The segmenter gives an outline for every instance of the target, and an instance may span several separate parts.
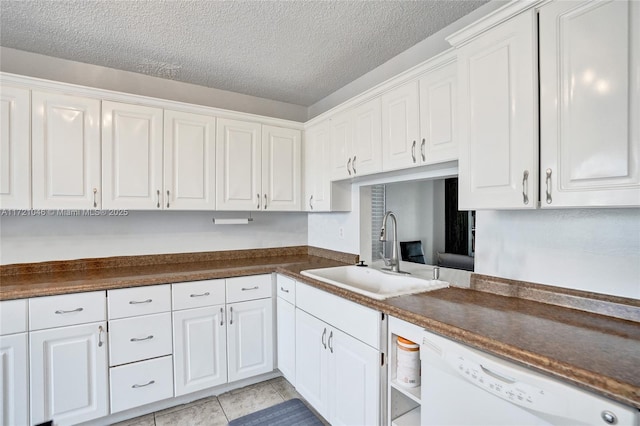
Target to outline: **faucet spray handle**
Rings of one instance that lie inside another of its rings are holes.
[[[381,257],[384,262],[385,266],[391,266],[391,259],[385,258],[382,252],[379,252],[380,257]]]

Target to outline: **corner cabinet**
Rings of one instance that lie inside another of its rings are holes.
[[[302,158],[301,132],[296,130],[263,125],[257,123],[225,119],[218,119],[216,156],[217,210],[258,210],[295,211],[301,209],[301,162]]]
[[[101,183],[100,124],[100,100],[45,92],[32,91],[32,187],[33,209],[59,209],[63,208],[82,209],[93,209],[101,207],[102,187]]]
[[[7,209],[27,209],[31,207],[30,128],[30,92],[26,89],[11,87],[1,84],[0,89],[0,150],[1,154],[0,161],[0,208]]]
[[[541,203],[542,208],[588,206],[593,207],[616,206],[640,206],[640,78],[640,3],[632,1],[570,2],[552,2],[541,7],[539,14],[540,35],[541,129],[540,147]]]
[[[536,11],[531,9],[482,33],[457,49],[458,60],[460,125],[459,190],[459,206],[461,210],[490,208],[501,209],[531,209],[536,207],[538,188],[538,152],[537,87]]]

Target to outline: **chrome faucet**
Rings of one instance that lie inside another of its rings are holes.
[[[392,217],[393,227],[392,254],[390,259],[384,258],[384,256],[381,256],[386,266],[389,266],[388,270],[394,273],[405,274],[409,274],[400,270],[400,264],[398,254],[398,244],[399,246],[397,235],[397,219],[395,215],[392,211],[387,211],[383,219],[383,224],[381,228],[380,235],[380,241],[387,241],[387,236],[386,227],[388,218]]]

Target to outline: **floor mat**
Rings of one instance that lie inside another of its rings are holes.
[[[284,402],[268,408],[249,414],[229,422],[229,426],[302,426],[321,426],[324,424],[309,409],[301,400],[296,398]]]

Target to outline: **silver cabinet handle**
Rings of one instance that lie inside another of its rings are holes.
[[[257,208],[259,211],[260,207],[260,194],[257,194]]]
[[[133,342],[137,342],[149,340],[153,339],[155,337],[152,335],[150,335],[144,338],[131,338],[130,341]]]
[[[529,173],[526,169],[523,173],[523,182],[522,180],[523,190],[522,194],[523,196],[523,202],[526,206],[527,205],[529,201],[528,194],[528,181]]]
[[[551,179],[552,171],[549,167],[546,171],[546,181],[545,179],[546,185],[546,203],[551,205],[552,201],[551,190]]]
[[[223,317],[224,313],[224,310],[221,306],[220,311],[220,326],[223,326],[224,325],[224,321]]]
[[[267,195],[265,192],[264,197],[264,208],[266,211],[267,207]]]
[[[55,314],[66,314],[76,312],[82,312],[83,310],[83,308],[82,307],[71,310],[57,310],[56,309]]]
[[[412,144],[412,157],[413,163],[416,163],[416,154],[415,156],[416,141],[414,140]]]
[[[167,192],[167,203],[166,207],[169,208],[170,206],[170,192],[169,190],[165,191]]]
[[[98,338],[98,347],[102,347],[104,342],[103,343],[102,337],[103,331],[104,333],[104,328],[101,326],[99,326],[98,329],[99,333]]]
[[[140,388],[148,386],[154,384],[155,382],[156,381],[152,380],[145,384],[135,384],[130,387],[134,388]]]
[[[229,321],[229,325],[232,325],[233,323],[233,307],[231,307],[229,308],[230,312]]]
[[[349,158],[347,164],[347,170],[350,177],[352,174],[350,167],[351,167],[351,160],[352,162],[351,158]]]
[[[280,288],[282,292],[289,293],[290,291],[281,286]]]
[[[327,347],[327,343],[326,345],[325,339],[327,330],[325,327],[322,335],[322,343],[325,350]]]
[[[311,195],[309,199],[309,205],[311,210],[313,210],[313,202],[312,204],[313,199],[313,195]]]
[[[130,301],[129,304],[133,305],[138,304],[142,304],[151,303],[152,301],[152,299],[145,299],[147,300],[139,301]]]
[[[200,297],[205,297],[210,295],[209,291],[201,294],[191,294],[190,296],[191,298]]]
[[[157,208],[160,208],[160,191],[158,188],[157,193]]]
[[[331,352],[332,354],[333,352],[332,341],[333,335],[333,331],[331,331],[329,337],[328,342],[328,346]]]
[[[93,188],[93,207],[96,208],[97,206],[97,201],[96,196],[97,192],[97,188]]]
[[[352,167],[354,175],[357,174],[356,167],[356,156],[354,155],[352,163]]]
[[[253,286],[255,287],[247,288],[241,288],[241,291],[246,291],[255,290],[259,289],[259,286]]]
[[[423,138],[421,144],[421,155],[423,163],[425,160],[426,162],[426,157],[425,150],[426,142],[425,138]]]

